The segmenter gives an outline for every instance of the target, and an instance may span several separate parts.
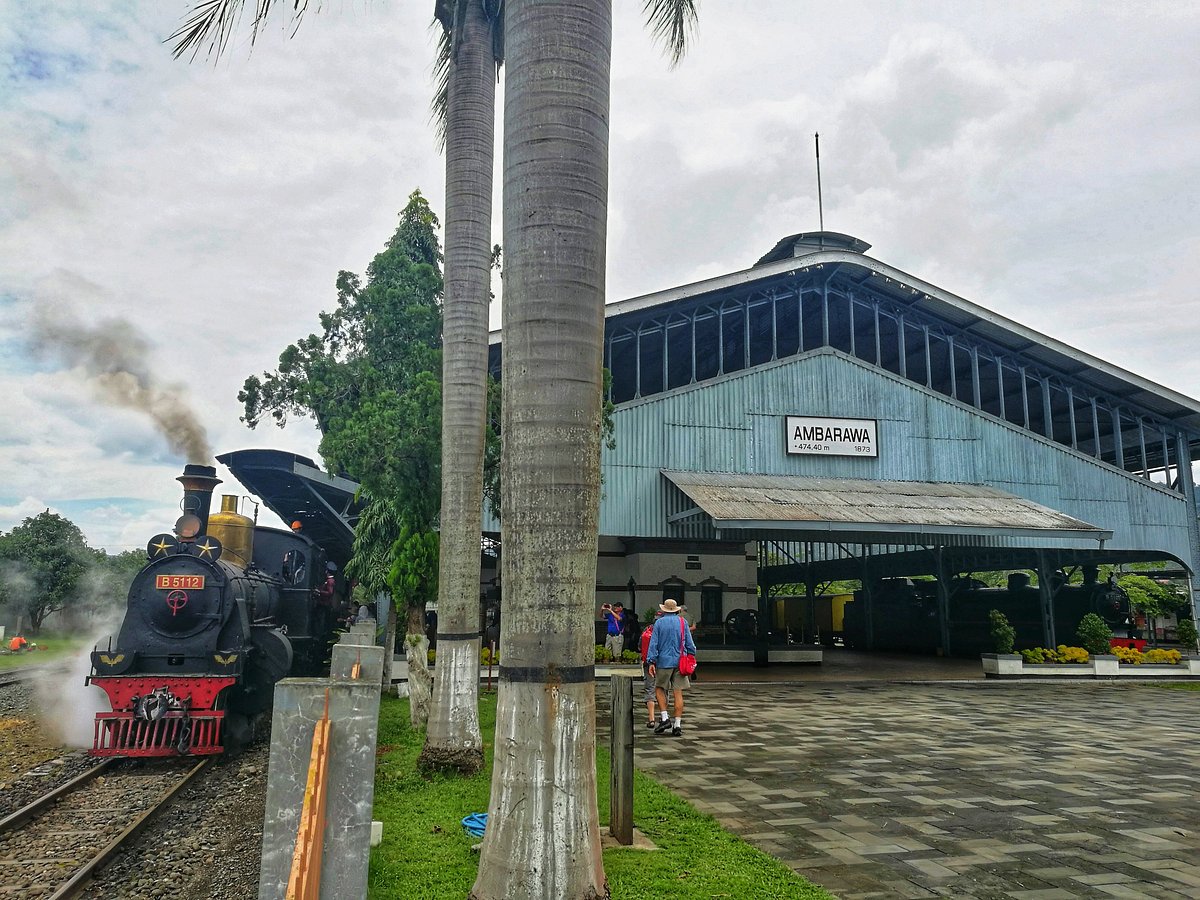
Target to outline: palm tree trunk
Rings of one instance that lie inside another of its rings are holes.
[[[446,128],[446,222],[443,348],[442,479],[439,573],[437,671],[426,742],[418,764],[423,768],[453,768],[471,774],[484,764],[477,705],[480,653],[480,543],[486,415],[486,386],[496,70],[490,28],[479,1],[467,2],[449,71]]]
[[[595,777],[595,705],[593,619],[598,518],[601,381],[608,167],[609,74],[611,53],[611,0],[507,0],[505,37],[507,76],[505,96],[504,223],[505,267],[502,440],[502,577],[504,609],[492,793],[478,876],[471,895],[478,900],[590,900],[609,894],[601,860]]]

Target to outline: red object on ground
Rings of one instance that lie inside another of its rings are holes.
[[[1109,642],[1111,647],[1133,648],[1142,651],[1149,641],[1145,639],[1115,638],[1110,638]]]

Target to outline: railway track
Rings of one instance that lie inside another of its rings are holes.
[[[120,851],[175,795],[210,763],[208,758],[182,769],[178,760],[133,762],[109,759],[0,820],[0,898],[22,898],[26,900],[65,900],[79,895],[94,873]]]

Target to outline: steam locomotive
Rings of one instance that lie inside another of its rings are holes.
[[[223,496],[221,512],[210,515],[211,495],[219,480],[213,467],[188,464],[179,479],[184,489],[183,512],[172,533],[156,534],[147,544],[148,563],[131,581],[125,616],[115,643],[91,653],[92,674],[86,681],[106,691],[112,711],[96,714],[92,755],[141,757],[218,754],[238,747],[252,735],[254,719],[271,708],[274,683],[290,675],[317,674],[323,666],[336,624],[334,584],[323,549],[301,533],[260,526],[237,512],[237,496]]]
[[[1039,590],[1024,573],[1011,573],[1006,588],[989,588],[971,579],[958,579],[950,586],[948,624],[950,651],[954,656],[973,656],[993,650],[988,613],[994,608],[1004,614],[1016,632],[1016,646],[1025,648],[1041,646],[1045,643]],[[874,649],[915,652],[935,652],[942,644],[935,583],[886,578],[875,584],[871,595],[873,643]],[[1117,634],[1125,633],[1131,618],[1129,595],[1115,583],[1098,581],[1095,566],[1085,566],[1082,584],[1066,584],[1059,574],[1051,578],[1055,635],[1058,643],[1074,644],[1076,631],[1084,615],[1095,612]],[[866,603],[863,591],[856,591],[853,602],[844,605],[843,641],[847,647],[867,647]]]

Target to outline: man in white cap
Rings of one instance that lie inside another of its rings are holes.
[[[658,607],[662,614],[654,626],[647,652],[648,674],[654,678],[658,706],[661,711],[661,720],[655,730],[656,735],[669,732],[675,737],[682,736],[682,716],[684,709],[683,693],[689,684],[688,678],[678,672],[680,656],[685,652],[695,654],[695,644],[686,623],[680,614],[681,608],[674,599],[668,599]],[[675,719],[672,723],[667,711],[667,690],[673,691]]]

